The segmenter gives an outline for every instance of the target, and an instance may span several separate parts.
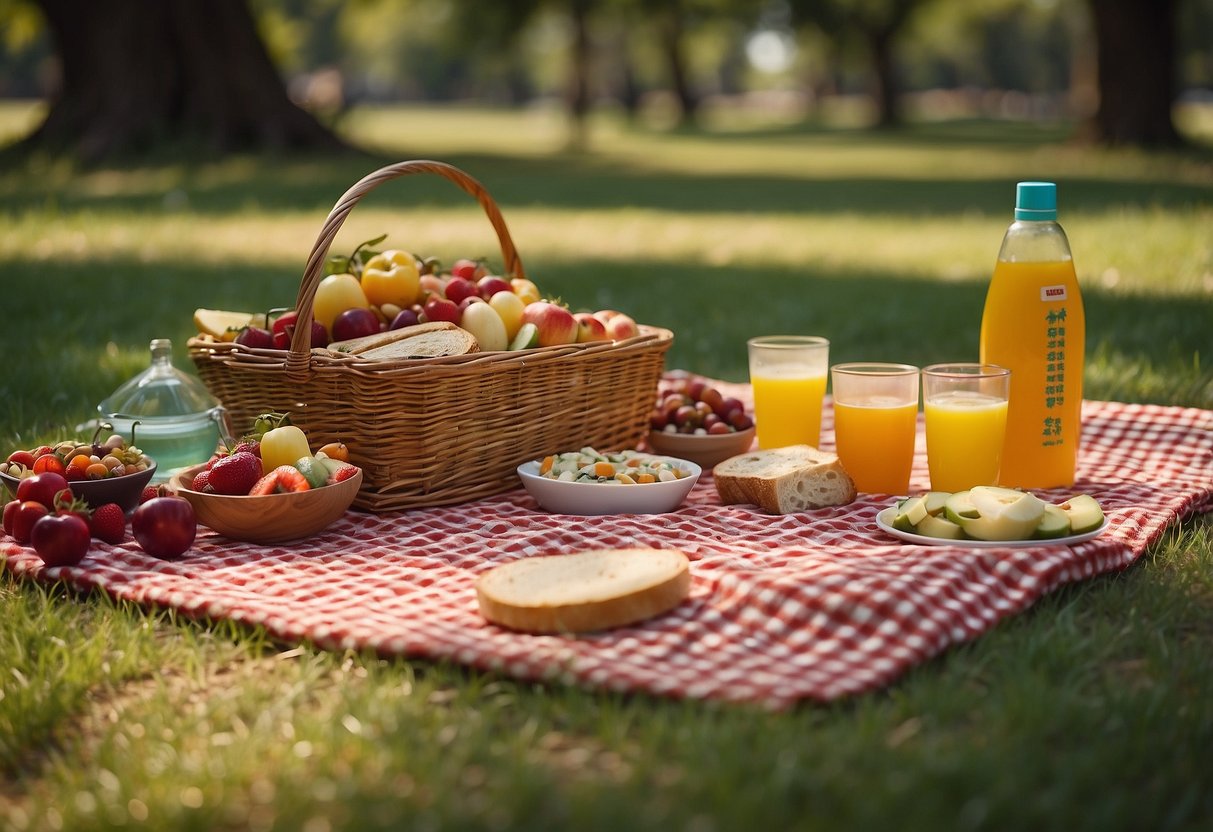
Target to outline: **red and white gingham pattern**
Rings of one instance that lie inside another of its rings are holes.
[[[79,567],[46,569],[32,551],[7,540],[0,546],[8,570],[17,575],[101,588],[119,598],[258,625],[287,641],[310,639],[327,648],[370,648],[384,654],[448,660],[525,679],[670,696],[756,702],[776,709],[806,698],[825,700],[882,687],[917,663],[980,634],[1057,586],[1128,566],[1176,518],[1213,509],[1213,411],[1087,401],[1080,478],[1071,492],[1090,492],[1104,505],[1112,525],[1099,539],[1072,547],[970,549],[962,546],[924,547],[900,543],[875,527],[874,516],[892,498],[867,494],[848,506],[773,518],[742,506],[720,507],[708,473],[676,513],[654,516],[575,517],[544,514],[522,490],[467,505],[378,516],[349,512],[327,531],[297,545],[262,547],[232,542],[202,528],[193,548],[180,561],[166,562],[145,555],[132,540],[112,547],[97,541]],[[692,558],[692,597],[672,612],[641,625],[582,637],[520,635],[488,624],[479,616],[472,583],[479,572],[523,556],[622,546],[678,547]],[[923,440],[920,435],[911,490],[928,487]],[[822,435],[832,437],[832,411],[827,404]],[[721,385],[748,402],[748,386]],[[1066,491],[1042,493],[1059,500]]]

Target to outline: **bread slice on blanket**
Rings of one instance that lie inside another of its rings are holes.
[[[371,360],[385,360],[458,355],[479,352],[479,346],[473,334],[449,322],[434,321],[329,344],[329,349]]]
[[[836,455],[820,451],[808,445],[795,445],[780,448],[761,450],[736,456],[717,464],[713,470],[714,483],[723,504],[756,504],[768,513],[784,514],[829,506],[844,505],[854,500],[857,492],[853,481],[844,469]]]
[[[640,622],[674,608],[688,596],[691,582],[688,557],[680,550],[633,548],[629,549],[594,550],[573,554],[530,557],[497,566],[476,579],[476,590],[481,613],[488,621],[511,629],[535,633],[575,633],[602,630]]]

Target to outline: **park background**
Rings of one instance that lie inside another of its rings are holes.
[[[1213,408],[1213,4],[1206,0],[945,0],[842,2],[325,2],[0,2],[0,250],[4,254],[0,448],[23,447],[71,434],[105,396],[145,366],[151,338],[172,337],[181,368],[195,307],[260,310],[293,302],[306,256],[328,209],[349,184],[380,165],[410,157],[448,160],[481,180],[501,206],[531,277],[575,308],[618,308],[677,333],[666,365],[742,382],[747,336],[778,331],[827,334],[836,360],[940,361],[975,357],[983,293],[1020,178],[1055,180],[1088,311],[1087,397]],[[1062,589],[975,642],[945,653],[876,694],[779,713],[524,684],[448,666],[275,643],[259,632],[11,580],[0,581],[0,817],[14,829],[656,828],[1202,829],[1213,819],[1213,548],[1207,516],[1179,523],[1131,569]],[[444,259],[495,254],[491,231],[476,206],[447,183],[408,179],[376,191],[346,222],[337,249],[386,232],[392,244]]]

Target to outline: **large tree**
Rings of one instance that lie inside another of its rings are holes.
[[[1182,143],[1172,119],[1172,108],[1175,97],[1176,43],[1176,0],[1089,0],[1097,52],[1097,80],[1099,103],[1090,125],[1092,138],[1102,143],[1150,146],[1173,146]]]
[[[60,66],[60,87],[51,100],[45,120],[24,142],[25,146],[72,153],[85,160],[142,152],[161,143],[176,142],[218,152],[247,149],[334,149],[344,147],[341,139],[290,100],[265,48],[244,0],[35,0],[44,15]]]

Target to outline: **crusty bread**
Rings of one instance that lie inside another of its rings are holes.
[[[855,485],[836,455],[822,452],[807,444],[744,453],[719,463],[713,470],[713,479],[721,501],[726,504],[748,503],[757,505],[769,513],[785,514],[809,509],[850,503],[856,496]]]
[[[456,355],[479,352],[479,346],[473,334],[449,322],[437,321],[411,326],[329,344],[329,349],[358,356],[372,360],[386,360]]]
[[[485,619],[510,629],[538,633],[570,633],[596,631],[635,623],[668,611],[683,601],[690,592],[689,559],[679,549],[638,549],[593,550],[574,554],[531,557],[503,564],[483,574],[475,583],[480,610]]]

